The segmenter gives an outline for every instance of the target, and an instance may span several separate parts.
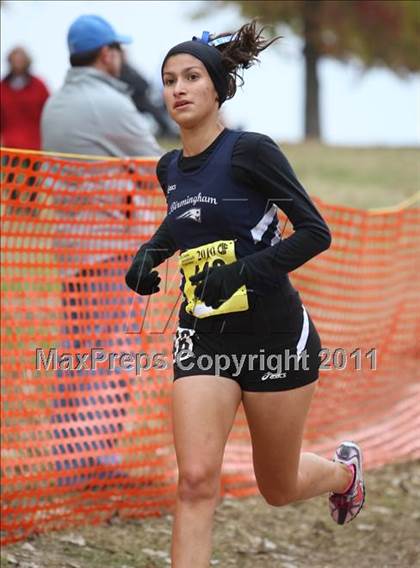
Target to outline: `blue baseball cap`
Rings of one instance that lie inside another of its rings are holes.
[[[67,39],[70,55],[92,51],[113,43],[127,44],[132,42],[132,38],[128,36],[124,36],[117,34],[111,25],[104,19],[99,16],[93,15],[83,15],[76,19],[70,27],[68,33]]]

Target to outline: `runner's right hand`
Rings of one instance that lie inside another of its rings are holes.
[[[133,260],[132,264],[126,275],[125,280],[128,287],[140,295],[151,295],[160,291],[159,284],[161,280],[157,271],[156,270],[152,271],[153,263],[151,257],[143,253],[138,253]]]

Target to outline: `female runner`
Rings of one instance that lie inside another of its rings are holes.
[[[212,37],[205,31],[202,36],[175,46],[167,54],[162,65],[165,102],[169,113],[181,129],[182,150],[167,152],[158,163],[157,174],[168,204],[167,215],[152,239],[140,247],[126,276],[128,286],[142,295],[158,293],[160,278],[155,268],[179,249],[183,298],[174,345],[173,425],[174,439],[179,474],[172,540],[172,560],[174,568],[206,568],[210,563],[213,518],[218,499],[223,453],[239,404],[243,403],[252,441],[254,471],[259,490],[269,505],[280,506],[328,493],[332,518],[341,525],[353,519],[363,506],[364,492],[361,451],[357,444],[345,441],[339,446],[332,461],[301,450],[305,421],[319,374],[320,339],[309,314],[289,280],[288,274],[329,247],[331,240],[329,229],[276,144],[265,135],[225,129],[217,116],[221,105],[235,94],[240,71],[256,62],[258,54],[273,42],[265,41],[253,22],[242,27],[237,33]],[[294,233],[285,240],[279,235],[277,207],[292,221]]]

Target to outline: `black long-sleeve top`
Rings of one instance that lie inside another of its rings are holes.
[[[181,309],[181,325],[194,327],[199,330],[216,329],[229,328],[233,331],[240,331],[249,328],[285,333],[295,332],[300,324],[300,301],[298,295],[289,284],[281,290],[278,289],[279,274],[286,274],[294,270],[329,247],[331,242],[331,234],[325,222],[294,173],[288,161],[274,141],[262,134],[244,132],[236,142],[232,154],[232,173],[236,181],[264,194],[268,200],[272,200],[286,214],[294,229],[294,233],[284,240],[251,255],[240,258],[246,267],[246,284],[248,289],[257,288],[259,283],[273,282],[273,294],[262,297],[253,297],[251,301],[252,310],[250,314],[243,312],[229,314],[229,318],[221,316],[198,320]],[[149,250],[156,267],[176,252],[177,246],[171,236],[165,219],[153,237],[140,248]],[[182,152],[178,160],[178,165],[183,172],[191,172],[200,168],[210,156],[227,131],[225,129],[205,151],[193,157],[183,157]],[[174,154],[174,150],[162,156],[157,166],[157,175],[165,196],[167,191],[167,176],[168,166]]]
[[[294,173],[286,157],[270,138],[261,134],[244,132],[236,143],[232,155],[232,172],[236,181],[249,186],[256,191],[262,192],[270,200],[277,204],[285,213],[292,224],[294,232],[291,236],[264,250],[246,257],[247,281],[250,287],[259,282],[276,281],[279,271],[283,273],[291,272],[330,246],[331,234],[325,222]],[[172,239],[164,221],[153,237],[145,246],[155,249],[153,255],[154,265],[157,266],[176,251],[176,246]],[[203,152],[193,157],[180,156],[179,166],[183,172],[191,172],[201,167],[211,154],[226,131],[223,131],[215,141]],[[163,155],[157,166],[157,175],[162,188],[166,195],[167,187],[166,181],[168,165],[173,156],[173,151]],[[156,249],[161,249],[162,253],[157,253]]]

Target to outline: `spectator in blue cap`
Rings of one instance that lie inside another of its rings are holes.
[[[104,46],[115,44],[127,44],[132,42],[132,38],[128,36],[117,34],[111,25],[104,19],[99,16],[91,15],[85,15],[79,17],[71,26],[68,33],[68,42],[69,50],[71,55],[80,53],[84,53],[95,50]]]
[[[132,37],[117,34],[111,25],[105,20],[99,16],[91,15],[85,15],[78,18],[71,26],[68,33],[68,44],[70,55],[70,62],[72,66],[77,67],[93,64],[104,71],[115,77],[119,77],[122,63],[121,44],[128,44],[132,42]]]
[[[75,193],[74,184],[63,194],[58,183],[54,198],[61,207],[57,213],[60,219],[54,243],[59,261],[62,267],[62,301],[64,325],[62,332],[69,346],[84,353],[93,347],[113,348],[125,332],[124,324],[129,305],[122,303],[125,287],[123,274],[131,256],[130,234],[140,238],[142,233],[149,230],[142,222],[150,212],[142,210],[139,206],[144,198],[136,186],[130,195],[116,191],[112,181],[104,180],[103,191],[87,196],[86,191],[90,188],[89,181],[81,178],[77,185],[83,193],[83,207],[74,208]],[[41,128],[43,150],[70,154],[124,157],[160,156],[161,151],[144,118],[138,111],[130,96],[130,87],[119,79],[122,62],[121,45],[131,42],[131,38],[118,34],[107,21],[97,15],[85,15],[78,18],[70,27],[67,38],[71,65],[62,88],[47,101],[42,115]],[[100,422],[93,427],[101,428],[102,438],[98,442],[88,436],[91,421],[86,427],[85,447],[88,442],[97,455],[89,457],[89,466],[104,465],[117,467],[122,459],[112,435],[116,430],[122,431],[127,414],[125,401],[130,399],[125,378],[121,377],[116,382],[115,375],[100,368],[83,387],[91,393],[75,392],[71,372],[57,373],[59,395],[53,404],[61,410],[51,418],[54,423],[62,423],[62,427],[55,430],[55,438],[61,439],[63,427],[68,437],[66,450],[62,444],[53,445],[52,451],[61,457],[56,461],[57,471],[70,468],[66,465],[69,452],[74,452],[77,441],[74,434],[86,416],[92,415]],[[82,481],[82,477],[76,472],[72,477],[60,478],[59,483],[67,484]],[[99,401],[110,397],[119,403],[111,410]],[[120,323],[111,325],[105,317],[95,317],[96,313],[113,315]],[[140,349],[140,336],[133,336],[132,348]],[[116,242],[123,245],[114,253],[97,249],[116,249]],[[110,299],[119,298],[118,311]],[[81,467],[85,465],[83,456],[77,464]],[[132,200],[137,206],[131,211],[129,205]],[[78,416],[69,410],[78,407]],[[113,281],[109,279],[110,270],[114,276]],[[100,453],[106,446],[108,453]],[[127,250],[122,250],[126,242]]]
[[[119,79],[122,63],[122,44],[127,44],[133,41],[130,37],[118,34],[106,20],[97,15],[82,15],[74,21],[69,30],[67,39],[71,65],[61,89],[47,101],[43,112],[41,124],[42,148],[49,151],[90,155],[117,156],[157,156],[161,154],[160,148],[150,130],[148,123],[137,110],[130,96],[130,87]]]

